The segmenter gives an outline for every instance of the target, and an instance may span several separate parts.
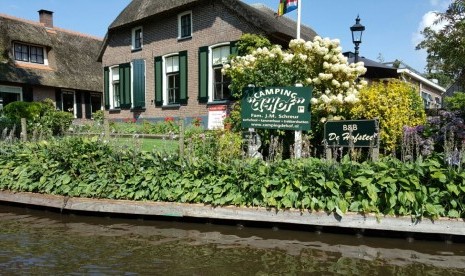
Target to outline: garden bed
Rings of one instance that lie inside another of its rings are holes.
[[[219,148],[210,147],[207,152],[203,140],[198,143],[200,149],[187,147],[185,155],[181,156],[172,153],[139,151],[129,148],[116,148],[96,138],[79,138],[75,137],[34,143],[3,144],[0,153],[0,190],[100,199],[204,204],[214,206],[260,207],[281,210],[297,209],[303,212],[321,212],[334,213],[341,217],[350,212],[365,214],[375,214],[379,217],[388,216],[408,216],[414,221],[426,218],[435,220],[441,217],[465,219],[465,171],[458,167],[449,166],[441,155],[436,155],[424,160],[404,162],[391,157],[381,158],[379,162],[355,162],[346,157],[337,163],[315,158],[267,162],[255,159],[227,158],[228,147],[223,154]]]

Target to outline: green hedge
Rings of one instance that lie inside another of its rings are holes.
[[[404,163],[392,158],[385,158],[376,163],[370,162],[358,163],[345,159],[338,163],[313,158],[296,160],[288,160],[269,163],[258,160],[232,160],[221,162],[212,158],[190,157],[180,161],[178,156],[149,152],[138,152],[128,149],[117,149],[95,138],[78,138],[74,137],[46,142],[7,144],[0,146],[0,189],[80,197],[175,202],[202,203],[216,205],[228,205],[274,207],[279,209],[294,208],[303,210],[335,212],[342,216],[349,211],[355,212],[433,218],[442,217],[465,218],[465,171],[445,165],[440,155],[412,163]]]

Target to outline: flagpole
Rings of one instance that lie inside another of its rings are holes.
[[[302,157],[302,132],[301,130],[297,130],[295,131],[294,148],[294,158],[298,159]],[[299,0],[301,1],[298,1],[297,12],[298,12],[297,19],[297,34],[296,38],[299,39],[301,38],[301,16],[302,4],[303,0]],[[298,87],[302,87],[302,84],[297,84],[294,86]]]
[[[297,34],[296,38],[299,39],[301,38],[300,32],[301,34],[301,16],[302,4],[303,0],[299,0],[301,1],[298,1],[298,5],[297,10],[298,13],[297,18]]]

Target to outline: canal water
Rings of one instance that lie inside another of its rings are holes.
[[[0,275],[360,275],[465,275],[465,244],[442,241],[428,241],[400,238],[377,238],[360,235],[338,234],[313,231],[296,231],[273,228],[254,228],[237,225],[230,226],[196,223],[84,216],[0,205]]]

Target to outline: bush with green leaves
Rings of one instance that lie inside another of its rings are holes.
[[[217,162],[227,163],[233,159],[241,159],[243,154],[242,152],[243,140],[241,134],[229,131],[219,130],[195,132],[186,135],[185,143],[186,155],[189,158],[197,159],[201,157],[206,157]]]
[[[97,110],[97,111],[93,113],[92,117],[97,123],[102,124],[103,124],[104,120],[105,117],[104,112],[103,110]]]
[[[52,100],[50,99],[46,99],[40,102],[42,110],[41,112],[41,116],[30,121],[29,126],[31,131],[35,131],[47,135],[54,135],[52,136],[63,135],[67,131],[72,122],[74,118],[73,114],[63,111],[57,110]]]
[[[0,117],[0,133],[5,129],[11,130],[14,127],[16,123],[15,121],[10,119],[6,117]]]
[[[25,118],[27,120],[32,120],[36,119],[41,116],[43,109],[42,104],[38,102],[27,102],[15,101],[17,102],[12,102],[8,104],[4,107],[3,112],[4,116],[19,123],[21,118]]]
[[[401,144],[402,137],[405,125],[412,127],[422,125],[426,122],[426,117],[421,98],[413,85],[400,80],[395,79],[385,82],[374,82],[360,91],[358,104],[351,108],[352,119],[379,119],[380,127],[380,135],[381,145],[384,150],[389,153],[395,152]]]
[[[447,217],[465,219],[465,170],[447,165],[441,155],[432,155],[425,159],[419,159],[413,162],[403,162],[391,157],[384,158],[377,162],[358,163],[345,158],[338,163],[313,158],[279,161],[268,163],[258,159],[225,158],[221,163],[210,155],[187,156],[183,159],[176,155],[156,152],[140,152],[127,148],[117,148],[96,138],[78,138],[74,137],[33,143],[2,144],[0,148],[0,189],[21,192],[30,192],[79,197],[208,204],[219,206],[231,205],[263,207],[281,209],[294,208],[307,211],[334,212],[341,216],[348,212],[373,213],[378,215],[409,216],[413,219]]]
[[[52,99],[46,99],[41,102],[13,102],[5,106],[4,111],[5,116],[17,125],[20,130],[20,118],[26,118],[29,133],[35,132],[39,132],[43,135],[63,135],[65,131],[69,128],[74,118],[71,113],[62,111],[56,109]]]

